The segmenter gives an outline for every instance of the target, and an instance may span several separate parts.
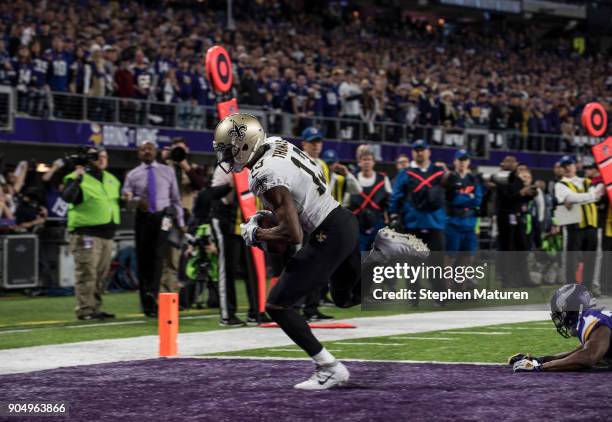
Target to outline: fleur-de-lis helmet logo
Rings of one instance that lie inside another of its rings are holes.
[[[247,126],[243,124],[238,124],[234,121],[232,121],[233,125],[233,128],[229,130],[228,135],[234,144],[238,141],[242,141],[245,135],[247,130]]]

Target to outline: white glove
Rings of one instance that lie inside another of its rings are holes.
[[[240,225],[241,235],[245,242],[247,246],[252,246],[257,243],[256,238],[256,233],[259,228],[257,221],[254,214],[254,216],[250,218],[247,222]]]
[[[259,221],[266,217],[273,217],[273,212],[266,210],[259,210],[252,216],[250,218],[247,222],[240,225],[241,230],[241,234],[247,246],[260,246],[258,241],[256,239],[256,233],[259,226]]]
[[[515,362],[513,366],[513,370],[515,373],[520,372],[538,372],[542,370],[542,366],[537,360],[533,359],[528,359],[526,358],[519,361]]]

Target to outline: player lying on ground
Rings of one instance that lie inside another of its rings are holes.
[[[261,199],[267,211],[260,211],[241,227],[246,245],[264,248],[286,244],[301,244],[305,232],[309,234],[309,241],[289,259],[278,282],[270,291],[266,305],[267,312],[286,334],[314,360],[316,367],[314,375],[306,381],[296,385],[297,389],[320,390],[347,383],[349,371],[327,351],[315,337],[306,321],[293,307],[298,300],[329,282],[332,298],[338,307],[350,307],[361,302],[361,258],[358,239],[358,223],[352,213],[343,207],[330,195],[320,167],[300,149],[278,137],[267,138],[261,125],[255,117],[247,114],[234,114],[225,118],[215,129],[214,147],[219,165],[227,172],[238,172],[245,168],[250,168],[250,190]],[[369,259],[416,256],[429,253],[427,247],[415,237],[399,234],[389,229],[382,229],[375,243],[375,251],[368,255]],[[273,215],[278,225],[266,228],[260,223]]]
[[[570,284],[562,287],[556,291],[551,299],[551,316],[559,334],[567,338],[574,336],[579,338],[581,345],[574,350],[550,356],[535,357],[529,354],[516,354],[509,359],[509,364],[513,365],[514,372],[563,371],[569,371],[592,368],[601,365],[612,368],[612,349],[611,345],[612,337],[612,312],[596,306],[595,301],[584,286],[577,284]]]

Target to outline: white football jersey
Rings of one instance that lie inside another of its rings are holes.
[[[276,186],[285,186],[290,192],[294,201],[302,228],[306,233],[310,233],[321,224],[331,211],[338,207],[339,203],[330,195],[324,176],[319,166],[308,155],[298,148],[279,137],[269,137],[265,141],[270,147],[258,161],[252,166],[249,181],[250,190],[256,195],[262,198],[264,205],[268,205],[262,197],[263,193]]]

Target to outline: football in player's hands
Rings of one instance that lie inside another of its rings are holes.
[[[264,249],[271,253],[279,254],[283,254],[286,250],[288,246],[286,242],[280,241],[264,241],[266,242],[261,242]],[[266,229],[274,227],[278,225],[278,221],[272,213],[271,215],[265,215],[260,218],[257,225],[261,228]]]
[[[518,353],[508,358],[508,365],[514,365],[515,363],[524,359],[532,359],[532,355],[528,353]]]

